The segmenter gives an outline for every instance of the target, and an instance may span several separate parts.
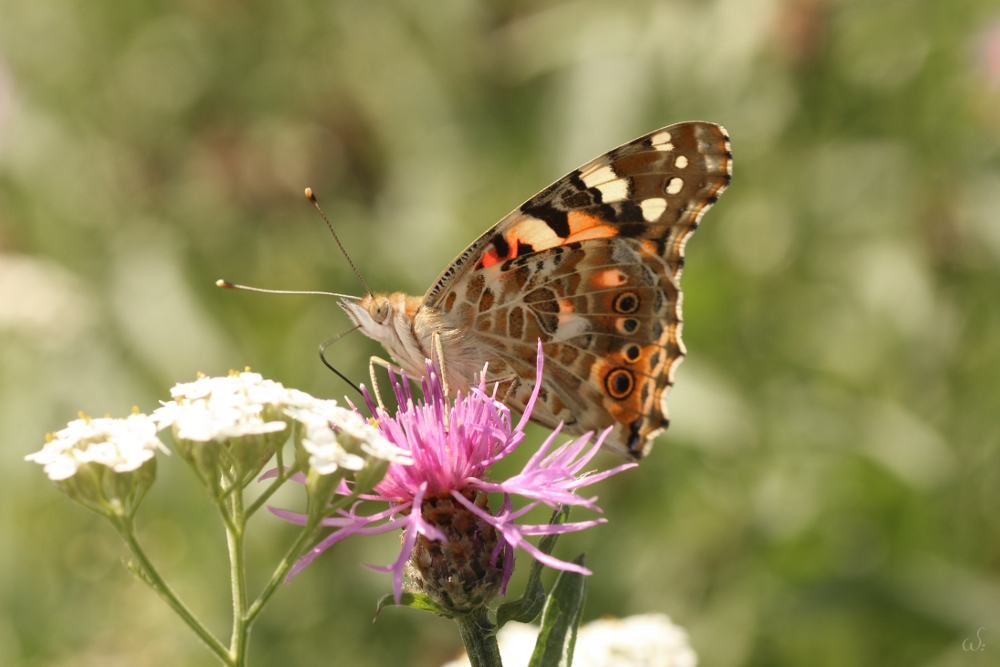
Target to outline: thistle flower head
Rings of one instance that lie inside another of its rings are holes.
[[[451,402],[445,395],[436,369],[429,360],[422,384],[423,398],[415,399],[404,374],[401,382],[392,373],[390,377],[399,408],[394,416],[376,407],[366,395],[369,408],[376,414],[381,435],[409,456],[410,464],[391,462],[384,477],[362,501],[388,503],[388,509],[364,516],[358,513],[364,502],[325,520],[323,524],[339,528],[301,559],[288,576],[293,576],[332,544],[354,533],[371,534],[403,529],[402,547],[394,564],[380,569],[393,574],[394,597],[400,601],[404,571],[410,578],[409,588],[429,595],[455,611],[464,612],[488,602],[496,593],[505,589],[513,568],[513,548],[520,547],[549,567],[591,574],[587,569],[543,553],[525,538],[531,536],[576,531],[602,523],[603,519],[552,525],[521,524],[517,521],[540,504],[582,506],[598,511],[595,497],[581,497],[575,491],[634,465],[629,463],[593,476],[580,473],[599,449],[606,432],[590,444],[590,434],[552,449],[558,427],[518,474],[502,482],[487,477],[489,467],[511,454],[524,439],[524,429],[536,401],[542,378],[543,353],[539,343],[535,389],[516,425],[508,408],[488,391],[484,381]],[[271,508],[275,515],[303,524],[305,515]],[[490,509],[486,496],[491,492],[502,493],[500,508]],[[517,494],[528,502],[514,511],[512,499]]]

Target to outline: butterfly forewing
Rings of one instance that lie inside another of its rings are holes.
[[[550,427],[563,420],[569,434],[614,426],[605,445],[623,455],[640,459],[667,423],[666,393],[685,351],[681,338],[681,294],[679,282],[684,260],[684,244],[708,208],[717,200],[731,179],[732,159],[728,135],[720,125],[688,121],[657,130],[605,154],[565,176],[504,218],[458,257],[426,293],[424,306],[434,311],[445,325],[465,332],[466,346],[490,364],[490,375],[516,374],[518,381],[507,400],[514,409],[523,409],[533,389],[536,340],[542,339],[546,358],[545,376],[532,419]]]

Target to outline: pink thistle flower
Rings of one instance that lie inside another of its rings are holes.
[[[323,520],[323,524],[339,528],[302,557],[289,573],[290,579],[335,543],[353,534],[374,534],[403,529],[401,551],[393,565],[372,568],[392,573],[394,597],[398,605],[403,588],[404,571],[412,581],[408,588],[428,594],[459,612],[488,603],[499,589],[503,594],[513,570],[513,548],[521,547],[539,561],[555,569],[591,574],[587,568],[549,556],[527,541],[525,537],[578,531],[607,521],[603,519],[548,525],[521,524],[516,521],[541,504],[579,506],[600,512],[595,497],[578,496],[575,491],[636,465],[631,462],[598,474],[580,473],[599,449],[610,428],[589,445],[590,433],[550,451],[560,428],[556,428],[519,474],[500,482],[486,476],[491,466],[511,454],[525,438],[524,429],[537,399],[542,377],[543,351],[539,341],[535,388],[520,420],[515,426],[508,408],[487,391],[483,379],[464,396],[459,394],[452,405],[444,394],[437,370],[427,360],[427,375],[422,381],[423,400],[414,400],[404,372],[401,382],[389,372],[399,408],[395,417],[375,406],[366,392],[367,405],[378,418],[381,434],[412,457],[412,463],[390,463],[384,478],[362,500],[388,503],[388,509],[369,515],[357,515],[361,500],[349,510]],[[503,493],[503,503],[498,513],[488,509],[488,492]],[[280,517],[303,525],[306,515],[270,508]],[[514,512],[511,496],[526,497],[527,504]]]

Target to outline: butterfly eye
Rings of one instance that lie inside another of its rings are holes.
[[[388,299],[382,296],[376,296],[369,305],[369,314],[374,321],[380,324],[384,322],[388,316],[390,311],[390,305]]]

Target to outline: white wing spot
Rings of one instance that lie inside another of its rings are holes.
[[[656,134],[651,137],[651,144],[656,150],[663,151],[671,151],[675,148],[671,142],[672,137],[669,132],[664,131]]]
[[[554,342],[568,340],[584,334],[588,332],[590,328],[588,319],[572,313],[560,313],[558,316],[558,327],[550,339],[550,342]]]
[[[594,186],[601,192],[603,203],[611,203],[626,200],[628,196],[629,183],[627,179],[618,179]]]
[[[670,180],[666,188],[666,193],[670,195],[675,195],[679,193],[682,189],[684,185],[683,179],[675,177]]]
[[[581,179],[589,189],[590,188],[619,178],[610,165],[606,165],[599,168],[585,171],[581,173]]]
[[[606,270],[595,272],[592,279],[595,286],[607,288],[618,287],[628,283],[628,276],[620,270],[614,269],[606,269]]]
[[[648,222],[654,222],[658,220],[667,207],[667,203],[665,199],[661,198],[651,198],[642,201],[640,204],[644,219]]]
[[[675,163],[675,167],[681,169],[685,169],[688,165],[688,160],[685,156],[681,155],[676,158]]]

